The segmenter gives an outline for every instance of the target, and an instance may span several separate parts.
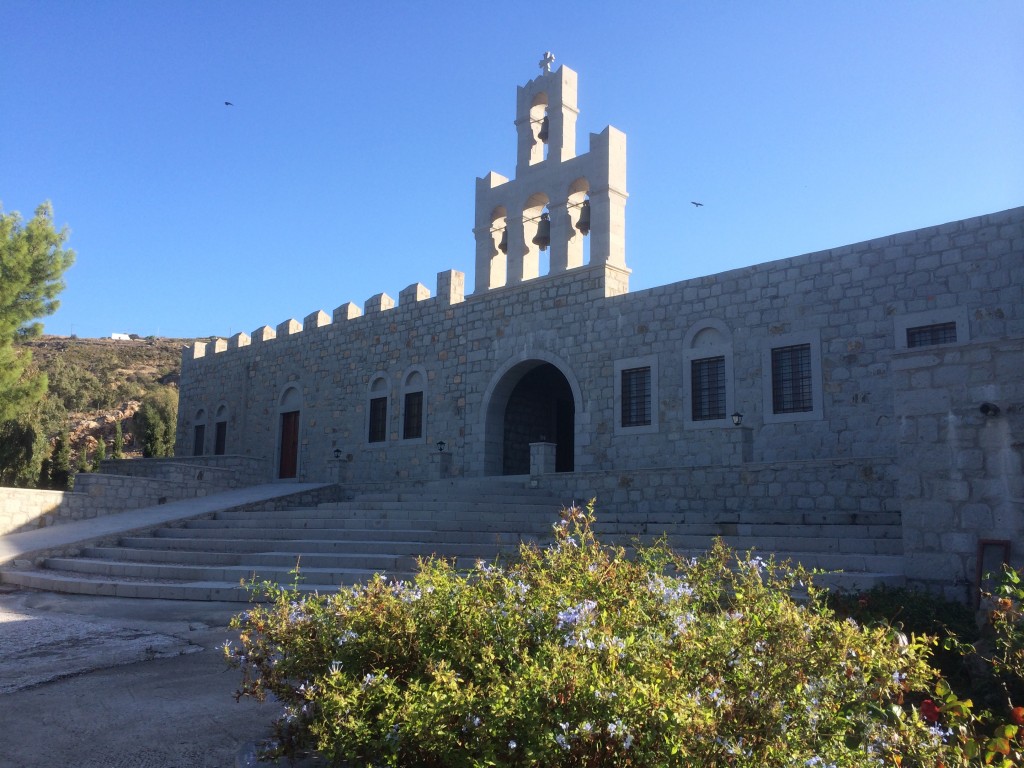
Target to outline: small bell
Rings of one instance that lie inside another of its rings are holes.
[[[549,134],[549,118],[545,115],[542,121],[538,136],[539,141],[546,143],[548,142]]]
[[[501,236],[498,243],[498,250],[503,254],[507,254],[508,246],[508,237],[507,228],[502,229]]]
[[[584,235],[588,234],[590,230],[590,205],[589,200],[585,199],[581,205],[579,218],[576,224],[576,228]]]
[[[548,213],[544,211],[541,215],[536,235],[531,242],[538,245],[541,251],[546,250],[550,243],[550,222]]]

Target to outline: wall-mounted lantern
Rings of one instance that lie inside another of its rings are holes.
[[[742,425],[743,414],[737,411],[732,414],[731,417],[734,426],[738,427]]]
[[[342,455],[342,452],[340,448],[335,448],[333,452],[333,453],[335,460],[340,460]]]
[[[439,453],[443,453],[446,448],[446,442],[440,439],[436,444]]]

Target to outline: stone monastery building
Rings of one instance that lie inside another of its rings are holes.
[[[357,305],[353,303],[183,351],[177,456],[204,456],[209,465],[244,456],[257,480],[328,481],[363,490],[439,480],[520,474],[579,501],[597,496],[598,514],[635,515],[639,533],[652,521],[712,508],[727,522],[738,514],[803,520],[841,511],[868,524],[874,512],[901,514],[906,578],[912,582],[971,583],[980,562],[1024,556],[1024,207],[631,293],[625,243],[626,135],[611,126],[591,136],[585,152],[576,152],[577,74],[563,65],[517,88],[515,179],[492,172],[476,181],[475,272],[471,293],[457,270],[438,273],[435,294],[418,282],[401,291],[397,301],[382,292]]]

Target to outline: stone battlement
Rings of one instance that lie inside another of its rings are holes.
[[[336,308],[330,316],[321,309],[306,316],[301,323],[292,318],[278,324],[276,328],[266,325],[256,329],[251,334],[239,333],[227,339],[217,339],[207,342],[196,342],[182,349],[182,363],[196,360],[207,356],[300,334],[309,331],[389,311],[396,307],[395,300],[386,293],[379,293],[367,299],[362,310],[352,302],[347,302]],[[439,302],[441,306],[450,306],[464,302],[465,273],[455,270],[448,270],[437,274],[437,297],[432,297],[429,289],[420,283],[415,283],[400,291],[398,306],[405,307],[430,301]]]

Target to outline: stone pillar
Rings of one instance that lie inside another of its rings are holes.
[[[527,246],[524,228],[524,218],[521,212],[507,217],[508,239],[506,285],[517,285],[522,283],[524,278],[524,259],[529,250]]]
[[[444,452],[438,452],[438,479],[446,479],[452,477],[453,459],[453,454],[446,451]]]
[[[727,443],[729,447],[726,458],[726,464],[730,466],[738,466],[752,461],[753,430],[748,427],[727,427]]]
[[[569,268],[569,241],[575,233],[567,207],[567,200],[551,201],[548,206],[551,229],[549,272],[552,275],[564,273]]]
[[[529,444],[530,452],[530,475],[533,477],[544,474],[550,474],[555,472],[556,462],[556,443],[548,442],[534,442]]]

